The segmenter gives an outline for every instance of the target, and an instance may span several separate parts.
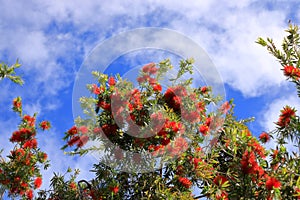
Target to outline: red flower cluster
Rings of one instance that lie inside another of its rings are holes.
[[[109,191],[111,191],[115,194],[117,194],[119,190],[119,187],[117,186],[112,186],[108,188],[111,190]]]
[[[281,110],[281,112],[278,122],[276,124],[281,128],[283,128],[289,125],[291,120],[291,118],[295,116],[296,111],[295,109],[288,106],[287,106],[282,109],[284,110]]]
[[[158,69],[157,67],[156,69],[156,64],[152,62],[153,63],[149,63],[145,65],[142,67],[142,71],[145,73],[153,74],[153,75],[157,73]]]
[[[118,127],[116,124],[105,124],[100,128],[103,130],[104,134],[108,136],[111,135],[115,135],[117,133]]]
[[[138,89],[134,89],[131,94],[128,104],[127,104],[130,111],[132,112],[135,110],[133,109],[140,110],[143,108],[143,104],[141,98],[141,93]]]
[[[152,76],[156,75],[158,68],[157,68],[155,63],[149,63],[142,67],[142,69],[143,75],[137,78],[137,80],[141,85],[141,83],[148,82],[152,87],[153,91],[157,92],[161,92],[162,91],[162,87],[157,81],[155,78],[151,77]]]
[[[32,117],[28,115],[24,115],[26,116],[23,116],[23,122],[27,124],[28,126],[33,127],[35,126],[35,117]]]
[[[67,131],[67,133],[66,133],[69,138],[68,142],[67,142],[69,147],[70,146],[76,145],[77,147],[81,147],[85,145],[88,141],[89,140],[89,136],[87,134],[88,130],[87,127],[83,126],[78,128],[74,126],[72,128]]]
[[[269,140],[270,142],[270,135],[268,133],[264,132],[260,134],[259,139],[262,141],[260,142],[267,143]]]
[[[217,186],[221,186],[229,180],[224,176],[220,175],[219,175],[215,177],[213,181]]]
[[[35,138],[36,134],[36,118],[28,115],[22,115],[22,111],[21,107],[22,103],[20,98],[16,98],[13,102],[14,109],[16,112],[16,108],[21,108],[18,111],[22,120],[18,130],[12,133],[10,140],[12,142],[17,143],[13,151],[10,152],[9,160],[1,163],[1,178],[0,183],[9,189],[9,195],[19,195],[27,199],[33,199],[33,189],[36,189],[40,187],[42,183],[42,179],[39,171],[37,167],[39,163],[45,163],[47,158],[47,154],[40,151],[38,147],[37,139]],[[50,123],[46,121],[40,123],[40,127],[45,130],[50,128]]]
[[[202,163],[204,161],[200,158],[193,158],[194,169],[197,169],[199,165],[199,163]]]
[[[253,138],[248,142],[248,146],[258,155],[262,158],[265,158],[266,157],[265,152],[266,154],[264,147],[259,143],[258,142],[255,138]]]
[[[259,175],[260,177],[265,174],[265,172],[261,166],[257,163],[255,153],[253,151],[249,152],[250,151],[246,150],[243,155],[242,158],[241,162],[240,160],[241,165],[241,169],[243,173],[248,174]]]
[[[275,188],[280,188],[281,186],[280,180],[279,182],[276,178],[272,177],[268,177],[266,181],[266,188],[269,190],[271,190]]]
[[[36,133],[34,129],[30,128],[22,128],[14,132],[13,133],[10,139],[11,142],[26,142],[24,141],[28,140],[32,139],[35,135]]]
[[[229,102],[226,101],[226,102],[221,105],[220,112],[223,112],[221,113],[225,114],[230,110],[231,106],[229,103]]]
[[[297,198],[297,200],[300,200],[300,188],[296,188],[295,190],[295,194]]]
[[[188,147],[188,143],[187,143],[186,139],[183,138],[183,137],[179,137],[175,139],[175,140],[171,147],[170,145],[168,148],[168,151],[172,154],[170,155],[177,156],[181,153],[185,151]]]
[[[41,177],[37,177],[34,182],[35,189],[36,188],[40,188],[40,187],[42,184],[42,178]]]
[[[34,139],[29,140],[24,143],[23,147],[24,149],[27,148],[37,148],[37,141],[34,137]]]
[[[21,113],[22,107],[22,102],[20,97],[18,97],[14,99],[13,102],[13,110],[16,112]]]
[[[209,127],[208,126],[204,124],[205,125],[200,125],[199,128],[199,132],[200,132],[205,136],[206,136],[209,130]]]
[[[228,197],[228,193],[226,191],[222,191],[221,194],[217,194],[216,197],[217,200],[229,200]]]
[[[48,121],[42,121],[39,125],[42,130],[49,130],[51,127],[50,122]]]
[[[182,86],[174,86],[176,87],[168,88],[166,91],[164,95],[164,98],[168,106],[174,110],[175,111],[179,111],[182,102],[182,98],[186,96],[187,96],[187,92],[185,88]]]
[[[116,83],[115,78],[111,76],[110,78],[109,76],[108,83],[110,86],[114,86]]]
[[[283,70],[284,71],[284,75],[288,77],[297,79],[297,81],[300,77],[300,69],[293,66],[285,66]]]
[[[192,183],[188,178],[184,177],[179,177],[178,180],[185,188],[189,189],[191,187]]]

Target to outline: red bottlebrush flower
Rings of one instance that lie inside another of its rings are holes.
[[[98,104],[98,106],[104,109],[105,110],[110,110],[111,108],[111,104],[107,103],[104,101],[100,101]]]
[[[174,145],[168,145],[168,150],[171,154],[171,155],[175,156],[178,155],[183,152],[187,150],[188,146],[188,144],[186,140],[187,139],[181,138],[183,137],[180,137],[176,138],[173,144]]]
[[[284,72],[284,75],[287,76],[292,76],[295,70],[295,67],[293,66],[284,66],[284,70],[283,68]]]
[[[114,135],[117,131],[118,127],[115,123],[114,125],[109,124],[105,124],[101,127],[103,131],[106,135]]]
[[[157,73],[158,69],[159,68],[157,68],[154,66],[150,68],[149,73],[153,75],[155,75]]]
[[[93,133],[96,134],[101,134],[101,130],[103,130],[99,127],[95,127],[93,130]]]
[[[137,78],[138,83],[140,84],[146,81],[145,77],[143,76],[141,76]]]
[[[267,133],[266,132],[262,132],[259,137],[261,141],[261,142],[266,143],[269,141],[270,141],[270,135]]]
[[[82,147],[83,146],[88,142],[89,138],[87,135],[82,135],[81,137],[80,135],[79,142],[77,144],[78,147]]]
[[[272,190],[274,188],[280,188],[281,186],[280,180],[279,182],[276,178],[272,177],[269,177],[266,182],[266,187],[268,190]]]
[[[164,98],[169,107],[174,109],[175,111],[179,111],[181,103],[182,103],[182,97],[185,97],[187,94],[187,92],[185,88],[181,86],[176,86],[178,87],[168,88],[166,91],[164,95]]]
[[[255,139],[253,139],[248,142],[248,146],[252,147],[255,153],[257,153],[261,158],[265,158],[266,157],[265,152],[265,150],[263,146],[258,143]]]
[[[243,155],[242,157],[241,164],[241,168],[243,172],[243,173],[247,174],[251,174],[255,173],[254,170],[254,168],[258,165],[256,161],[256,157],[253,151],[252,150],[249,154],[249,152],[250,151],[246,150]]]
[[[192,183],[188,178],[183,177],[179,177],[178,180],[184,187],[188,189],[189,188],[191,187]]]
[[[205,111],[205,103],[201,101],[202,102],[198,102],[196,105],[197,111],[200,113],[204,113]]]
[[[161,144],[165,146],[168,145],[170,143],[170,139],[168,138],[163,138],[161,142],[163,143]]]
[[[33,192],[34,191],[30,190],[26,192],[26,197],[30,200],[34,199],[33,198]]]
[[[153,63],[149,63],[145,65],[142,67],[142,71],[145,73],[149,73],[152,68],[154,67],[155,69],[155,63],[151,62]]]
[[[80,138],[79,136],[74,136],[67,142],[69,146],[73,146],[73,145],[78,143]]]
[[[23,118],[24,122],[26,122],[29,126],[34,127],[35,123],[35,118],[28,115],[25,115]]]
[[[116,83],[115,78],[111,76],[108,81],[108,83],[110,86],[114,86]]]
[[[174,96],[172,100],[173,106],[172,107],[176,108],[174,109],[179,109],[182,102],[181,98],[178,96]]]
[[[172,132],[177,133],[179,131],[183,129],[183,125],[179,122],[173,121],[169,121],[168,118],[165,122],[164,127],[164,129],[174,131]]]
[[[161,85],[157,83],[158,84],[152,84],[152,86],[153,90],[157,92],[161,92],[162,90],[162,86]]]
[[[206,125],[200,125],[199,127],[199,131],[205,136],[206,136],[209,130],[209,127]]]
[[[295,194],[298,200],[300,200],[300,188],[296,188],[295,190]]]
[[[23,138],[22,135],[20,131],[15,131],[14,133],[13,131],[12,137],[10,139],[11,142],[20,142],[24,140],[24,136]]]
[[[219,176],[215,177],[213,181],[216,185],[221,186],[226,182],[229,180],[225,177],[221,175],[217,175]]]
[[[24,182],[20,182],[22,183],[20,184],[21,188],[26,188],[24,189],[28,188],[28,184]]]
[[[200,121],[200,116],[198,112],[196,111],[188,111],[182,110],[182,118],[187,121],[191,123],[195,123]]]
[[[37,177],[34,182],[34,186],[36,189],[40,188],[40,187],[42,184],[42,178],[41,177]]]
[[[29,140],[24,143],[23,148],[37,148],[37,140],[35,139],[31,139],[33,140]]]
[[[11,142],[22,142],[29,139],[36,134],[35,133],[33,130],[32,130],[25,128],[21,128],[20,130],[13,132],[12,137],[10,139]]]
[[[230,106],[229,102],[226,101],[226,102],[221,105],[220,111],[224,114],[225,114],[229,111],[231,106]]]
[[[24,164],[27,166],[29,166],[33,160],[32,159],[32,154],[30,153],[28,154],[27,155],[25,159]]]
[[[182,165],[178,165],[176,168],[176,175],[181,175],[184,171],[184,167]]]
[[[276,123],[279,127],[283,128],[287,126],[288,125],[289,125],[291,118],[295,116],[296,111],[295,109],[288,106],[287,106],[282,109],[284,110],[281,110],[281,112],[278,122]]]
[[[193,158],[193,162],[195,170],[198,166],[199,164],[200,163],[202,162],[202,159],[200,158]]]
[[[86,126],[82,126],[78,128],[81,133],[84,134],[88,133],[88,128]]]
[[[47,160],[48,156],[46,153],[43,153],[43,159],[42,157],[43,161],[44,162]]]
[[[284,75],[288,77],[293,77],[297,79],[299,79],[300,77],[300,69],[293,66],[285,66],[283,70],[284,71]]]
[[[119,187],[117,186],[112,186],[108,188],[111,190],[109,191],[111,191],[115,194],[117,194],[119,190]]]
[[[42,121],[39,126],[43,129],[41,130],[48,130],[52,127],[51,126],[49,121]]]
[[[13,108],[15,111],[19,111],[20,110],[22,106],[22,102],[20,97],[18,97],[14,99],[13,102]]]
[[[150,85],[151,84],[152,85],[157,83],[157,80],[156,79],[149,76],[147,76],[148,78],[147,79]]]
[[[205,122],[206,126],[210,127],[209,126],[211,125],[212,119],[211,117],[207,117]]]
[[[100,88],[95,84],[93,84],[92,87],[92,91],[94,94],[99,95],[100,93]]]
[[[222,191],[222,193],[221,194],[217,194],[216,197],[217,200],[229,200],[228,197],[228,193],[226,191]]]
[[[272,156],[273,159],[277,159],[276,158],[279,152],[278,150],[274,150]]]
[[[186,140],[187,139],[181,138],[183,137],[179,137],[177,138],[176,139],[174,145],[177,147],[181,147],[183,149],[187,149],[188,148],[188,144]]]
[[[76,135],[78,132],[78,130],[76,126],[73,126],[73,127],[69,129],[67,133],[69,134],[67,135]]]
[[[150,152],[154,151],[155,147],[156,146],[152,144],[148,146],[148,151]]]
[[[201,92],[205,94],[206,92],[207,94],[208,88],[206,86],[202,86],[204,87],[201,87]]]
[[[288,106],[287,106],[282,109],[284,110],[281,110],[281,116],[285,118],[289,118],[295,116],[296,109],[295,111],[295,109]]]
[[[24,149],[20,148],[21,149],[16,149],[15,151],[11,151],[12,156],[16,156],[17,158],[18,159],[23,158],[25,156],[25,152]]]
[[[175,95],[172,88],[168,88],[165,93],[164,96],[165,100],[168,101],[172,99]]]
[[[69,186],[71,189],[72,190],[76,190],[77,188],[77,186],[75,182],[71,182],[70,181]]]

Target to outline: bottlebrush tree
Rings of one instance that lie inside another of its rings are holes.
[[[61,148],[72,155],[92,154],[98,159],[92,170],[96,174],[92,180],[76,180],[78,173],[76,169],[68,180],[64,175],[55,174],[51,181],[49,190],[38,190],[36,199],[202,199],[300,199],[300,173],[299,152],[288,152],[285,145],[290,139],[299,148],[299,137],[300,123],[294,107],[286,105],[280,112],[275,131],[263,132],[256,138],[247,127],[249,120],[237,120],[234,116],[232,101],[220,104],[221,99],[212,95],[212,88],[206,86],[194,87],[191,79],[183,80],[184,74],[193,72],[193,59],[187,59],[180,62],[177,75],[169,80],[168,84],[162,85],[161,80],[172,66],[170,60],[165,60],[159,63],[150,63],[142,67],[135,84],[118,76],[111,76],[98,72],[93,72],[96,81],[87,86],[93,96],[80,98],[85,116],[77,119],[73,127],[66,131],[64,138],[66,145]],[[35,139],[37,128],[34,116],[23,115],[21,98],[16,98],[13,102],[13,110],[21,116],[21,123],[18,130],[12,134],[11,141],[17,145],[7,159],[2,159],[0,166],[0,184],[13,196],[19,195],[24,199],[33,199],[33,190],[38,188],[42,180],[39,167],[48,165],[46,154],[39,150]],[[288,36],[284,38],[282,50],[278,49],[270,38],[265,39],[259,38],[257,42],[263,46],[278,59],[282,66],[283,73],[295,86],[300,94],[299,82],[300,74],[300,40],[298,26],[289,25]],[[265,149],[263,144],[269,142],[272,137],[277,139],[275,149]],[[41,129],[50,129],[50,124],[46,120],[39,125]],[[214,110],[208,111],[210,105],[221,105]],[[198,194],[192,194],[197,187]],[[72,173],[70,168],[66,173]]]

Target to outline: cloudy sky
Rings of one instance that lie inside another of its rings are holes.
[[[268,0],[264,1],[242,0],[227,1],[223,0],[210,0],[206,1],[188,0],[184,1],[174,0],[159,1],[155,0],[133,1],[108,0],[98,1],[91,0],[83,1],[76,0],[54,1],[10,1],[0,0],[0,60],[12,64],[18,59],[23,67],[18,71],[23,77],[26,83],[23,87],[16,86],[8,81],[1,81],[0,86],[0,125],[1,135],[0,148],[6,148],[6,154],[11,146],[8,141],[12,131],[16,129],[18,121],[14,113],[10,111],[12,99],[17,96],[22,96],[25,110],[28,114],[39,113],[39,120],[48,119],[52,122],[53,127],[51,131],[40,134],[39,139],[43,150],[48,151],[52,166],[50,171],[45,173],[46,178],[50,177],[53,170],[63,172],[68,166],[80,168],[82,172],[82,177],[92,177],[88,171],[91,166],[88,161],[81,158],[73,158],[67,157],[58,149],[63,145],[61,139],[64,132],[73,125],[72,100],[73,87],[76,75],[84,61],[95,47],[108,39],[133,29],[149,27],[157,27],[175,31],[191,39],[205,51],[210,58],[219,74],[225,87],[226,99],[235,98],[236,112],[238,118],[256,117],[256,121],[249,125],[252,131],[257,135],[264,131],[272,130],[281,107],[287,104],[300,109],[300,103],[295,94],[295,89],[286,81],[281,72],[279,63],[259,45],[254,42],[260,36],[273,38],[277,44],[281,43],[289,19],[296,24],[300,24],[300,7],[297,0]],[[145,63],[150,59],[146,58]]]

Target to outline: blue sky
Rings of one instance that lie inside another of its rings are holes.
[[[99,1],[88,0],[84,1],[75,0],[63,1],[10,1],[0,0],[0,60],[12,64],[18,58],[23,66],[18,72],[23,75],[26,83],[23,87],[16,86],[8,81],[1,81],[0,86],[0,125],[1,135],[0,148],[4,148],[6,154],[12,146],[7,140],[17,126],[16,116],[10,111],[12,98],[22,95],[25,111],[30,114],[37,112],[40,120],[47,119],[51,120],[53,127],[51,131],[40,134],[39,139],[43,150],[48,151],[52,166],[50,171],[44,173],[46,180],[50,178],[53,171],[64,172],[68,166],[81,169],[83,178],[93,176],[88,171],[95,160],[91,157],[81,158],[74,158],[66,157],[59,149],[63,145],[61,139],[64,132],[73,125],[72,100],[73,86],[76,74],[84,60],[95,47],[106,39],[132,29],[147,27],[160,27],[176,31],[190,38],[203,48],[212,60],[222,79],[226,90],[226,96],[228,100],[234,97],[236,106],[236,115],[240,118],[255,117],[256,121],[249,125],[252,131],[257,135],[263,131],[268,131],[274,128],[273,122],[276,121],[281,107],[288,104],[300,109],[300,102],[292,85],[286,82],[281,72],[279,63],[261,47],[254,42],[260,36],[274,38],[275,42],[280,45],[289,19],[296,24],[300,24],[300,9],[298,1],[270,0],[263,1],[241,0],[226,1],[222,0],[213,0],[203,1],[189,0],[185,1],[173,0],[160,1],[156,0],[132,1],[107,0]],[[145,64],[149,61],[147,57]],[[47,183],[42,186],[46,187]]]

